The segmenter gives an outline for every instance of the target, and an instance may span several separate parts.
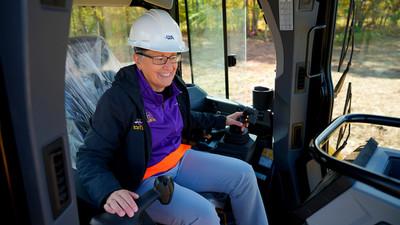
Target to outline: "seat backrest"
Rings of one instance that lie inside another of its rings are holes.
[[[121,66],[119,62],[113,54],[103,38],[98,36],[82,36],[78,37],[70,38],[68,45],[66,61],[65,90],[65,102],[66,118],[70,150],[70,154],[72,159],[72,167],[76,169],[76,154],[89,127],[89,122],[90,118],[94,112],[98,101],[102,94],[110,87],[114,79],[114,76]]]
[[[90,118],[94,112],[98,101],[101,96],[111,85],[114,79],[114,76],[121,66],[121,65],[112,53],[103,38],[94,36],[70,38],[67,51],[65,86],[65,103],[67,127],[69,143],[72,160],[73,174],[78,206],[80,224],[111,224],[154,225],[153,221],[150,218],[144,211],[133,218],[121,218],[110,215],[90,204],[90,197],[80,181],[77,173],[75,161],[77,152],[80,146],[83,142],[84,137],[89,128],[89,122]],[[92,217],[96,215],[111,217],[109,220],[101,220],[101,218],[93,222]]]

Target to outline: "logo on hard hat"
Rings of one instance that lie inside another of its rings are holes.
[[[164,37],[168,40],[174,40],[174,39],[173,35],[167,35]]]

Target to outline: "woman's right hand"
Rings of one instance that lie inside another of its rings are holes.
[[[123,189],[119,189],[121,190],[114,191],[108,198],[104,206],[105,211],[112,214],[116,214],[121,217],[128,215],[129,217],[133,217],[136,212],[138,211],[138,207],[135,201],[135,199],[139,199],[139,195],[133,192]]]

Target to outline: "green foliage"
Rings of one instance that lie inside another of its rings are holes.
[[[138,17],[144,13],[145,9],[136,7],[78,7],[74,6],[71,14],[70,37],[78,36],[95,35],[104,37],[117,58],[124,62],[130,62],[129,49],[127,43],[127,37],[128,37],[131,25]]]
[[[107,20],[110,21],[110,17],[116,18],[116,21],[111,23],[108,29],[112,29],[111,33],[129,32],[130,23],[141,14],[136,8],[133,10],[129,7],[78,7],[74,6],[72,12],[70,30],[70,36],[97,34],[95,35],[105,35],[104,26]],[[357,31],[365,31],[367,30],[377,32],[398,33],[400,29],[400,0],[356,0],[356,25]],[[209,0],[188,0],[189,19],[191,28],[201,31],[205,29],[214,30],[219,30],[223,24],[221,24],[222,16],[221,1]],[[256,33],[258,29],[265,30],[262,13],[255,0],[227,0],[228,31],[232,32],[241,29],[246,17],[248,21],[256,21],[257,24],[247,24],[248,29],[254,25],[257,29],[252,31]],[[344,29],[350,0],[341,0],[339,3],[336,28],[339,32]],[[185,0],[178,0],[180,8],[179,13],[181,22],[186,23],[185,4]],[[184,33],[186,30],[186,24],[184,29]],[[247,15],[243,14],[247,11]],[[138,10],[143,12],[143,9]]]
[[[111,48],[116,51],[116,54],[124,55],[127,51],[126,44],[126,38],[129,33],[130,27],[134,20],[141,15],[146,10],[138,7],[78,7],[74,6],[72,11],[70,25],[70,36],[91,35],[99,35],[105,37]],[[382,36],[388,36],[398,37],[400,33],[400,0],[355,0],[356,4],[356,9],[355,36],[356,42],[368,38],[378,39]],[[262,10],[260,10],[256,0],[227,0],[227,25],[228,33],[242,33],[245,27],[247,28],[246,33],[254,38],[263,39],[268,38],[268,28],[264,21]],[[222,31],[222,5],[221,1],[209,0],[187,0],[189,15],[189,27],[194,35],[200,35],[205,32],[210,33],[218,33]],[[335,43],[341,43],[345,26],[350,0],[340,0],[337,15]],[[185,0],[179,0],[179,16],[181,28],[184,34],[187,32],[185,5]]]
[[[383,41],[388,37],[400,37],[400,0],[382,0],[378,1],[370,0],[356,0],[356,10],[354,34],[355,44],[368,43],[371,41],[377,42]],[[346,25],[347,13],[348,15],[349,0],[339,1],[337,16],[335,38],[335,45],[341,46],[344,36],[344,30]]]
[[[400,29],[400,0],[355,0],[356,7],[356,11],[355,24],[357,32],[371,31],[381,33],[398,33]],[[339,32],[343,30],[346,24],[346,20],[348,12],[348,8],[351,0],[343,0],[339,1],[339,5],[337,15],[337,20],[336,27]]]

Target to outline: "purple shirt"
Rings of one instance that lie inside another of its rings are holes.
[[[149,167],[161,161],[165,157],[179,147],[181,143],[181,134],[183,127],[183,122],[176,96],[181,93],[174,83],[172,83],[171,88],[172,92],[171,96],[166,99],[163,99],[163,95],[152,90],[141,71],[137,69],[142,98],[143,98],[147,122],[151,130],[152,138],[152,152],[148,167]]]

